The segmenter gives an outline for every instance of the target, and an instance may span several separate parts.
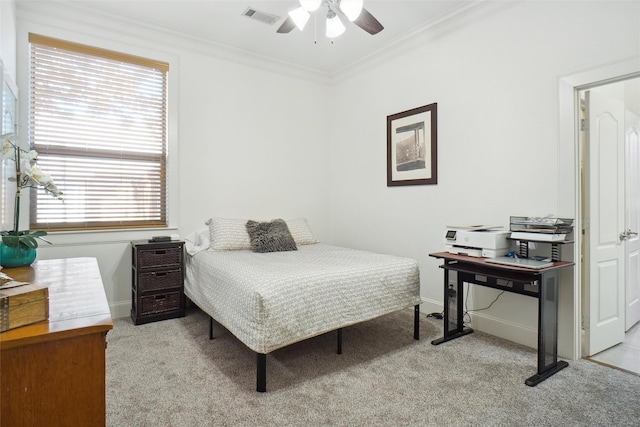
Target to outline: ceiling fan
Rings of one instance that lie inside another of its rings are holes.
[[[289,12],[287,18],[278,29],[276,33],[288,33],[297,27],[302,30],[309,19],[311,13],[317,10],[323,5],[327,7],[326,22],[326,37],[331,38],[339,36],[346,30],[339,17],[342,16],[370,34],[375,35],[384,29],[381,23],[369,12],[363,6],[363,0],[299,0],[300,6]]]

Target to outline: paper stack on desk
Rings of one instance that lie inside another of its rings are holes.
[[[556,233],[552,234],[548,233],[526,232],[511,232],[511,239],[520,240],[528,240],[549,241],[549,242],[566,240],[567,233]]]
[[[510,221],[511,239],[521,240],[544,241],[553,242],[566,240],[568,235],[573,232],[573,219],[567,218],[559,218],[543,217],[545,218],[511,216]]]
[[[526,258],[517,258],[513,257],[503,256],[504,257],[488,258],[485,262],[499,264],[516,267],[520,267],[536,269],[541,269],[553,266],[553,262],[549,261],[544,261]]]

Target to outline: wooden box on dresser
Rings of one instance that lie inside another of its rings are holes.
[[[180,241],[153,242],[145,240],[132,242],[132,300],[131,317],[134,323],[138,325],[150,322],[185,316],[184,277],[184,242]]]
[[[1,400],[0,425],[10,427],[105,426],[105,360],[106,334],[113,326],[109,308],[96,258],[71,258],[67,259],[40,260],[29,267],[11,268],[2,270],[13,279],[48,287],[49,295],[49,319],[0,333],[0,394]]]

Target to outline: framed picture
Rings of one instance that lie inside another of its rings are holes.
[[[407,111],[387,116],[387,186],[422,185],[437,184],[437,102]]]

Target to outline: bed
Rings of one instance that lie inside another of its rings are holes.
[[[255,252],[245,238],[246,232],[242,233],[246,220],[210,219],[208,230],[202,230],[186,239],[187,255],[185,271],[185,295],[210,317],[210,336],[214,319],[226,328],[257,355],[257,391],[266,391],[266,355],[282,347],[331,331],[338,331],[338,354],[341,350],[341,328],[414,306],[414,338],[419,339],[418,321],[420,298],[418,265],[414,259],[380,254],[319,243],[313,237],[304,219],[286,221],[295,243],[296,250]]]

